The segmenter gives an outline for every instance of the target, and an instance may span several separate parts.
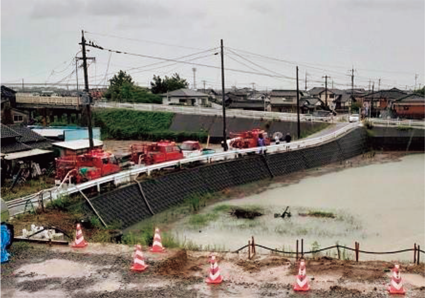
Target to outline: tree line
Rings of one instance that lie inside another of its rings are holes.
[[[179,74],[176,73],[170,77],[166,76],[164,78],[154,75],[151,84],[150,89],[136,85],[131,76],[124,71],[120,70],[113,78],[109,80],[110,84],[107,91],[104,95],[107,100],[122,102],[143,103],[162,103],[162,94],[183,88],[188,88],[188,83],[185,79],[181,78]]]

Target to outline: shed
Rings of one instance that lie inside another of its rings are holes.
[[[81,140],[67,141],[61,142],[57,142],[52,144],[56,155],[61,157],[66,156],[74,156],[84,154],[88,152],[90,147],[88,139],[83,139]],[[103,147],[103,143],[102,141],[97,139],[93,139],[94,147],[94,149],[102,149]]]

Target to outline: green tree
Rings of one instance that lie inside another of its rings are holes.
[[[137,86],[133,81],[132,77],[124,71],[120,70],[110,81],[110,85],[106,93],[105,92],[105,97],[109,100],[123,102],[146,103],[162,103],[161,96],[150,93],[148,89]]]
[[[180,75],[176,73],[171,77],[165,76],[164,80],[159,76],[154,75],[153,80],[151,83],[151,92],[154,94],[161,94],[172,91],[184,88],[188,88],[188,82],[184,79],[179,76]]]
[[[423,88],[415,90],[414,92],[418,94],[422,94],[421,95],[425,96],[425,85]]]

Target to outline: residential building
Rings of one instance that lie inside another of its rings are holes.
[[[4,124],[11,124],[11,122],[16,123],[27,123],[29,119],[29,115],[26,112],[16,109],[16,94],[17,92],[12,89],[5,86],[1,86],[1,100],[2,122]],[[7,120],[8,116],[4,115],[5,112],[9,113],[9,120]]]
[[[209,98],[208,94],[203,93],[189,89],[181,89],[173,91],[161,95],[162,97],[162,103],[165,105],[175,105],[196,106],[209,106]]]
[[[371,106],[371,102],[373,101],[373,107],[372,109],[373,117],[377,117],[381,115],[382,111],[387,110],[395,100],[403,97],[407,95],[407,93],[403,91],[396,88],[394,88],[387,90],[382,90],[371,93],[365,94],[362,98],[363,106],[367,109],[366,113],[369,114],[369,110]]]
[[[324,104],[319,97],[315,96],[305,96],[300,99],[300,107],[301,113],[306,114],[310,114],[317,110],[320,110],[323,106]]]
[[[402,118],[421,119],[425,119],[425,99],[423,95],[419,94],[409,94],[397,99],[392,102],[391,108],[395,115],[396,116]]]
[[[280,112],[296,112],[297,110],[297,91],[295,90],[272,90],[270,94],[270,99],[271,111]],[[304,94],[304,91],[299,91],[299,95],[300,99]]]

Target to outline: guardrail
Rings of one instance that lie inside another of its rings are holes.
[[[39,201],[54,200],[61,196],[70,195],[89,188],[96,187],[99,192],[101,184],[113,182],[116,185],[130,182],[139,175],[143,173],[150,175],[152,171],[160,170],[165,168],[176,167],[189,163],[198,162],[211,163],[215,161],[220,161],[229,159],[233,159],[241,155],[252,153],[257,153],[266,148],[268,153],[283,152],[297,150],[309,147],[316,146],[335,139],[351,130],[359,125],[358,123],[351,123],[336,131],[319,137],[288,143],[282,143],[278,145],[272,145],[261,148],[261,147],[231,150],[229,151],[194,157],[147,166],[136,167],[132,169],[79,184],[78,186],[61,184],[61,187],[55,187],[18,199],[6,202],[11,216],[25,212],[24,206],[30,202],[33,206],[38,204]]]
[[[146,111],[167,112],[171,112],[181,114],[192,114],[210,116],[222,116],[222,109],[183,106],[176,106],[157,104],[124,103],[114,102],[107,102],[97,101],[94,106],[98,108],[122,108]],[[226,117],[232,117],[258,119],[280,120],[287,121],[297,121],[297,114],[295,113],[267,112],[235,109],[226,109]],[[307,114],[300,114],[300,121],[323,122],[334,122],[339,120],[343,116],[333,117],[317,117]]]
[[[78,97],[65,97],[55,96],[51,97],[45,96],[38,96],[26,95],[18,94],[16,97],[16,102],[18,103],[33,104],[42,104],[55,105],[76,106],[80,106],[81,104],[81,99]]]
[[[374,125],[381,126],[393,127],[402,126],[417,128],[425,129],[425,121],[413,120],[393,120],[389,119],[385,120],[385,119],[372,118],[368,118],[367,120]]]

